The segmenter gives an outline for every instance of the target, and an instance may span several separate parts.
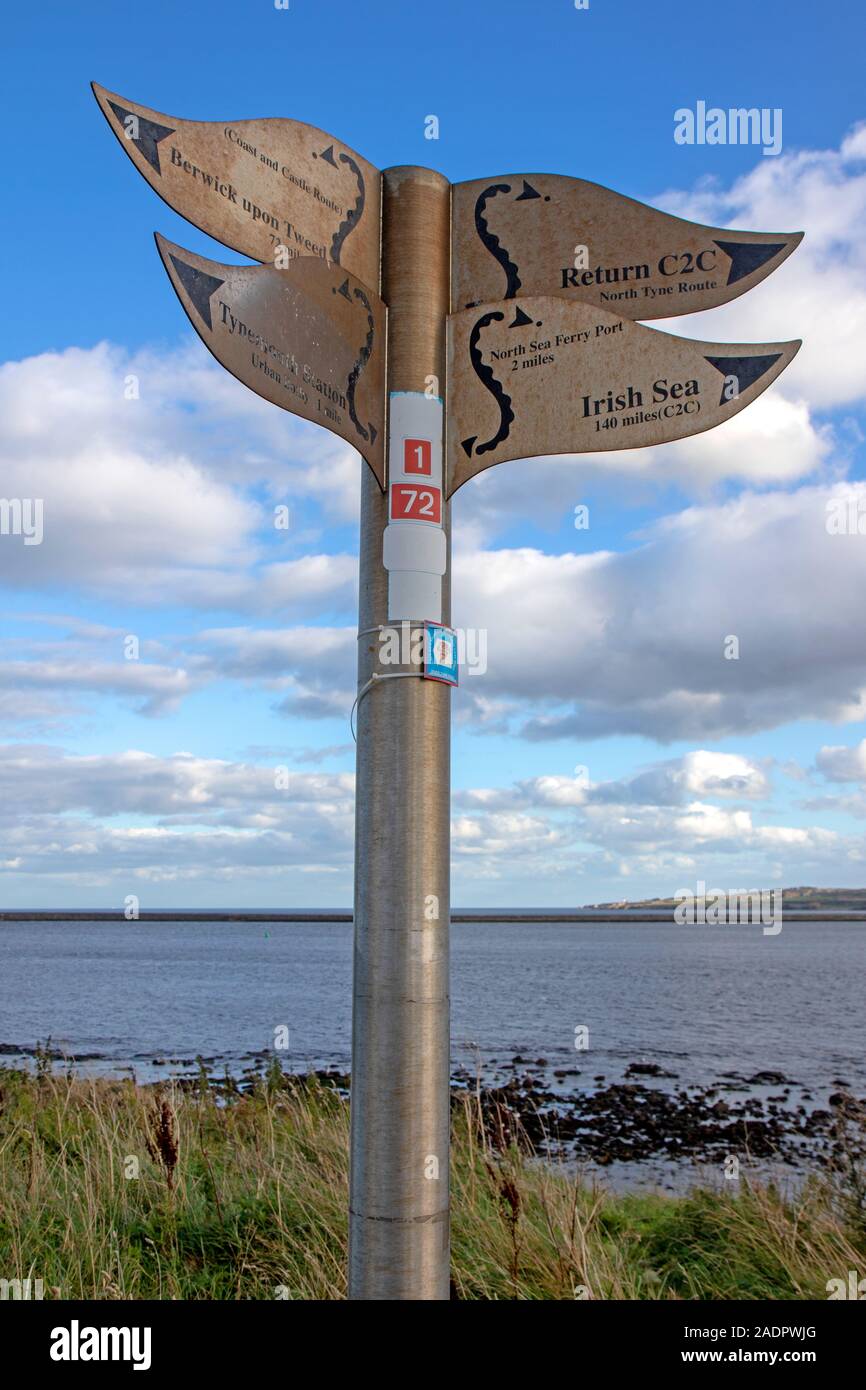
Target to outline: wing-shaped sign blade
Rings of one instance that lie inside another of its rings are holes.
[[[556,296],[535,296],[476,307],[448,319],[448,440],[449,494],[487,467],[508,460],[561,453],[591,453],[661,444],[710,429],[739,412],[765,390],[797,353],[800,341],[762,344],[720,344],[686,339],[634,323],[603,310]]]
[[[188,251],[156,235],[158,249],[182,305],[204,343],[223,366],[247,386],[271,402],[327,428],[352,444],[366,458],[383,490],[385,483],[384,445],[386,309],[382,302],[354,277],[314,256],[291,262],[286,271],[264,266],[242,267],[217,263]]]
[[[286,118],[212,122],[187,121],[164,115],[93,85],[94,94],[111,127],[139,171],[171,207],[214,238],[256,260],[273,263],[279,246],[285,247],[289,257],[321,257],[343,267],[375,291],[379,283],[380,173],[368,161],[315,127]]]
[[[749,290],[779,266],[801,241],[803,233],[755,233],[720,229],[693,223],[660,211],[597,184],[561,175],[514,175],[495,180],[476,180],[454,185],[452,203],[452,311],[522,295],[557,294],[597,305],[630,319],[643,320],[703,310],[721,304]]]

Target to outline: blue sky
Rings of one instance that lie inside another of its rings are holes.
[[[570,904],[665,893],[690,884],[864,883],[866,627],[860,595],[866,571],[866,535],[828,536],[827,501],[850,497],[863,511],[866,372],[866,150],[862,10],[852,4],[730,3],[721,10],[595,0],[582,12],[567,0],[417,6],[293,0],[286,12],[262,2],[191,7],[45,6],[7,18],[4,105],[7,276],[0,332],[0,496],[45,498],[45,538],[39,547],[0,535],[1,898],[11,904],[113,906],[135,892],[143,905],[343,905],[351,900],[353,626],[358,457],[339,441],[253,397],[219,371],[186,324],[152,243],[153,231],[220,261],[241,260],[174,214],[140,178],[106,127],[89,90],[91,79],[164,113],[198,120],[287,115],[330,130],[376,164],[429,163],[454,180],[519,171],[576,174],[698,221],[770,231],[806,229],[806,241],[773,277],[724,308],[659,324],[685,336],[736,341],[805,338],[804,350],[776,386],[738,419],[696,440],[630,454],[508,463],[467,485],[454,505],[456,623],[489,633],[488,672],[465,678],[454,708],[454,899],[459,905]],[[784,151],[774,159],[753,146],[679,146],[673,139],[675,109],[696,104],[782,108]],[[720,661],[722,640],[739,635],[740,661]],[[274,766],[292,769],[290,789],[273,795]],[[274,532],[272,510],[290,506],[290,532]],[[572,525],[578,503],[591,508],[587,532]],[[140,661],[123,659],[126,636],[139,638]],[[424,139],[425,116],[439,116],[440,139]],[[140,400],[123,399],[128,374],[139,377]]]

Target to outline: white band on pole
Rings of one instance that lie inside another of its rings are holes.
[[[442,621],[442,577],[446,572],[447,544],[443,523],[443,401],[420,392],[395,392],[390,394],[388,465],[389,519],[383,538],[383,564],[389,575],[388,620],[422,619]]]

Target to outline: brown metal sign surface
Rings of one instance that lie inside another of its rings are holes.
[[[802,233],[755,233],[720,229],[693,223],[660,211],[594,183],[561,175],[516,175],[456,184],[452,192],[452,311],[519,295],[559,294],[606,308],[626,318],[639,320],[671,316],[715,307],[749,290],[779,266],[801,241]]]
[[[341,436],[363,455],[384,489],[385,357],[386,309],[379,299],[346,270],[311,257],[291,262],[285,271],[265,266],[241,267],[217,263],[188,251],[156,235],[158,248],[175,290],[195,329],[218,361],[240,381],[266,399]]]
[[[562,453],[590,453],[657,445],[710,429],[739,412],[765,390],[797,353],[800,341],[764,344],[720,344],[686,339],[634,323],[603,310],[556,296],[534,296],[477,307],[449,317],[448,325],[448,472],[450,493],[484,469],[507,460]]]
[[[172,208],[220,242],[253,259],[273,263],[279,246],[285,247],[289,257],[320,257],[338,264],[376,291],[379,283],[380,172],[368,161],[317,128],[291,119],[276,118],[214,122],[180,120],[149,109],[93,84],[94,94],[111,127],[139,171]]]

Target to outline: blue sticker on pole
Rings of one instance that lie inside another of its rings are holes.
[[[424,661],[423,676],[428,679],[436,680],[452,686],[458,686],[458,646],[456,631],[437,623],[427,622],[425,626]]]

